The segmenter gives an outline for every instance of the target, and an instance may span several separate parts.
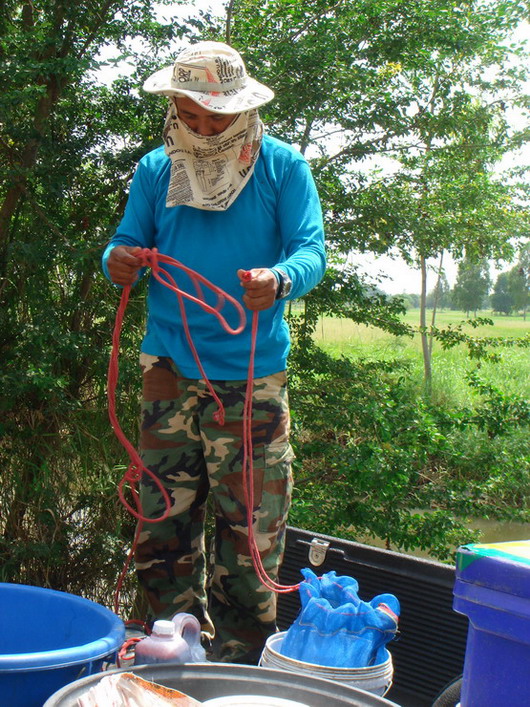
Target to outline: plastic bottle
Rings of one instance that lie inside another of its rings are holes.
[[[157,620],[154,623],[151,635],[138,642],[135,647],[135,665],[171,662],[175,664],[180,664],[192,662],[190,648],[186,641],[177,633],[175,625],[172,621],[162,620]]]

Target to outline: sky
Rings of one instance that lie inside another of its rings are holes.
[[[384,278],[379,285],[381,289],[389,294],[420,293],[420,273],[418,269],[411,268],[399,257],[384,256],[376,257],[372,254],[365,256],[350,254],[351,262],[370,277],[382,276]],[[159,12],[159,19],[166,18],[184,17],[195,14],[197,10],[211,10],[213,14],[224,17],[227,0],[196,0],[192,3],[177,3],[168,7],[160,5]],[[530,145],[526,145],[517,155],[512,156],[500,165],[504,168],[517,164],[530,165]],[[450,286],[454,285],[456,278],[458,265],[447,253],[444,257],[444,270]],[[524,23],[515,34],[514,39],[530,41],[530,23]],[[511,265],[507,263],[502,263],[498,266],[491,262],[491,275],[494,282],[499,272],[509,269]],[[433,273],[428,278],[428,290],[434,287],[435,277]],[[514,114],[513,119],[515,125],[521,120]],[[434,269],[438,261],[433,261],[428,264]],[[527,90],[530,94],[530,82]]]

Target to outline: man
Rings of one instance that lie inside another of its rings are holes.
[[[285,370],[290,338],[283,314],[286,299],[303,296],[321,280],[325,266],[322,218],[318,197],[307,163],[295,149],[265,134],[256,108],[272,100],[274,92],[247,76],[243,60],[237,52],[223,43],[201,42],[180,53],[173,65],[154,74],[144,84],[145,91],[170,97],[164,133],[164,145],[142,158],[133,179],[124,216],[102,259],[105,273],[116,285],[132,285],[141,273],[138,255],[142,248],[157,248],[161,254],[171,256],[243,302],[251,312],[260,312],[255,360],[252,428],[254,479],[254,532],[265,570],[274,580],[281,562],[292,483],[288,407]],[[216,659],[229,662],[256,662],[267,637],[275,631],[276,597],[258,581],[250,556],[242,473],[243,447],[243,411],[250,346],[250,319],[241,335],[231,337],[198,304],[186,301],[186,314],[193,341],[205,371],[226,412],[223,426],[214,418],[217,407],[189,349],[175,295],[152,277],[149,283],[147,332],[142,344],[143,394],[140,450],[144,464],[167,489],[172,505],[168,520],[143,526],[136,552],[136,568],[155,618],[168,618],[181,611],[196,614],[205,632],[215,635]],[[210,493],[216,517],[215,562],[207,607],[204,535],[205,506]],[[141,493],[144,515],[156,519],[165,511],[159,487],[150,479],[143,479]],[[180,289],[196,294],[187,274],[170,267]],[[205,291],[204,296],[215,307],[215,299]]]

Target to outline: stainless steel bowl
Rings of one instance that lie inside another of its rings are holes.
[[[107,674],[121,672],[131,672],[143,678],[173,689],[177,689],[200,701],[232,695],[260,695],[297,701],[311,707],[399,707],[396,703],[350,686],[324,679],[261,667],[218,663],[204,663],[181,665],[166,664],[161,664],[137,666],[129,670],[111,671],[91,676],[74,682],[58,691],[47,700],[43,707],[77,707],[77,700]]]

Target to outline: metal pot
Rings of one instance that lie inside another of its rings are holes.
[[[107,674],[119,672],[131,672],[143,678],[170,688],[178,689],[200,701],[232,695],[257,695],[294,700],[311,707],[400,707],[386,699],[346,685],[315,677],[290,673],[285,671],[253,666],[213,663],[202,663],[182,665],[165,664],[137,666],[129,670],[111,671],[88,677],[74,682],[58,691],[47,700],[43,707],[77,707],[77,700]]]

